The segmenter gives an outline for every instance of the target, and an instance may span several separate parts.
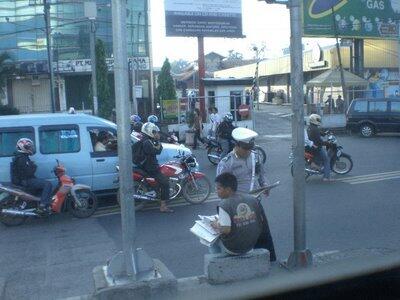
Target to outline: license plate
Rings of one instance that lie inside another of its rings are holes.
[[[340,151],[339,149],[337,152],[337,157],[340,157],[342,153],[341,149]]]

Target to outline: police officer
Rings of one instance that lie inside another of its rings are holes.
[[[217,169],[217,175],[227,172],[236,176],[238,183],[237,192],[248,193],[253,190],[263,186],[266,184],[265,171],[263,166],[255,152],[252,151],[255,144],[255,139],[258,135],[255,131],[245,128],[240,127],[232,130],[232,135],[235,145],[234,149],[219,162]],[[259,239],[255,248],[267,248],[270,252],[270,261],[276,261],[276,256],[273,242],[266,216],[262,209],[263,225],[263,231]]]

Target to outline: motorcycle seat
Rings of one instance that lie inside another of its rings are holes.
[[[144,177],[149,177],[149,176],[144,170],[139,168],[133,167],[133,170],[131,170],[135,173],[139,174]]]

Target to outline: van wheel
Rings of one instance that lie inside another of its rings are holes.
[[[370,137],[374,135],[375,131],[375,130],[372,124],[365,123],[360,126],[360,134],[364,137]]]

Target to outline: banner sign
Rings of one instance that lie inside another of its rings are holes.
[[[304,36],[315,37],[334,37],[336,32],[339,37],[362,38],[396,39],[398,36],[396,23],[400,18],[400,0],[395,0],[303,0],[303,20]]]
[[[66,73],[91,73],[91,59],[79,59],[77,60],[62,60],[53,63],[53,67],[55,72]],[[129,63],[133,62],[133,66],[135,70],[150,70],[149,57],[136,57],[128,59]],[[114,58],[107,58],[106,62],[109,71],[113,71],[114,63]]]
[[[166,119],[177,119],[178,115],[178,100],[176,99],[172,99],[174,100],[162,100],[162,108],[163,118]]]
[[[166,36],[193,36],[216,37],[243,37],[242,30],[242,13],[241,0],[165,0]]]

